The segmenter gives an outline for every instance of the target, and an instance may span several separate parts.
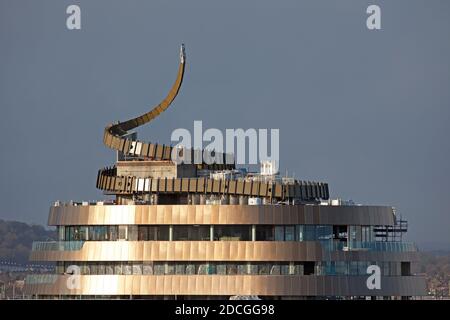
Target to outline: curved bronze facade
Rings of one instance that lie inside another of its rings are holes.
[[[70,282],[69,276],[59,276],[51,283],[29,284],[28,291],[36,294],[48,296],[67,295],[87,295],[91,296],[98,295],[132,295],[136,296],[143,295],[149,296],[154,295],[168,296],[181,295],[199,295],[228,296],[238,295],[279,296],[299,297],[304,296],[371,296],[374,292],[366,288],[366,277],[318,276],[212,276],[205,275],[185,276],[174,275],[170,276],[135,276],[98,275],[94,276],[80,276],[80,289],[68,289],[67,283]],[[424,278],[417,279],[417,277],[396,277],[382,278],[381,282],[386,284],[376,294],[382,296],[414,296],[421,295],[425,289],[425,283]]]
[[[247,205],[95,205],[77,206],[70,205],[66,206],[53,206],[50,210],[48,224],[53,226],[60,225],[81,225],[85,224],[94,225],[137,224],[165,224],[169,225],[186,224],[211,224],[215,225],[228,224],[313,224],[336,225],[394,225],[394,214],[391,207],[373,206],[329,206],[295,205],[284,206],[264,205],[259,206]]]

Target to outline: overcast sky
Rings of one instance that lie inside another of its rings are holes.
[[[411,1],[260,1],[211,1],[48,1],[0,0],[0,123],[2,134],[0,141],[0,218],[46,224],[49,207],[54,200],[94,200],[104,197],[95,187],[97,169],[114,163],[114,152],[101,144],[104,125],[116,120],[124,120],[148,110],[165,96],[176,75],[180,42],[186,44],[188,62],[182,89],[172,107],[151,124],[139,130],[140,139],[169,143],[171,132],[177,128],[193,129],[193,120],[203,120],[203,128],[279,128],[281,168],[295,174],[295,178],[329,182],[331,196],[362,203],[394,206],[410,223],[408,238],[421,244],[434,242],[450,249],[450,218],[448,201],[450,193],[450,2],[445,0]],[[81,7],[81,30],[69,31],[66,27],[66,7],[74,3]],[[369,31],[366,26],[366,9],[371,3],[381,6],[381,30]]]

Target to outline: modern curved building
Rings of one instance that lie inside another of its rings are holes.
[[[25,292],[38,298],[127,298],[162,299],[227,299],[245,296],[276,299],[363,299],[369,297],[392,299],[415,297],[425,294],[425,279],[411,274],[411,264],[417,257],[417,248],[412,244],[402,242],[402,233],[406,232],[406,223],[397,217],[392,207],[356,205],[350,202],[329,199],[328,184],[302,181],[280,177],[267,161],[261,173],[251,173],[237,168],[226,154],[215,155],[216,163],[178,164],[172,160],[175,155],[181,156],[189,151],[194,158],[197,151],[178,149],[161,144],[141,142],[131,130],[149,122],[169,107],[181,87],[186,63],[183,46],[177,78],[167,97],[148,113],[133,119],[107,126],[104,135],[104,144],[118,152],[116,166],[100,169],[97,179],[97,188],[114,197],[113,201],[55,203],[50,210],[48,224],[57,228],[58,242],[34,242],[30,260],[56,262],[55,274],[32,275],[27,278]],[[367,272],[370,265],[376,265],[374,275]],[[378,283],[375,288],[367,283]]]

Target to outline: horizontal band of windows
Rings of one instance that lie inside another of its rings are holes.
[[[340,227],[328,225],[257,225],[253,227],[249,225],[176,225],[172,226],[164,225],[151,226],[143,225],[116,225],[114,226],[74,226],[58,227],[59,236],[59,240],[64,241],[104,241],[127,240],[134,241],[138,240],[147,241],[165,241],[169,240],[180,241],[203,241],[207,240],[224,241],[229,240],[248,241],[252,240],[259,241],[309,241],[335,239],[342,240],[347,236],[346,229],[344,230]]]
[[[193,262],[189,263],[177,262],[89,262],[85,263],[75,262],[59,262],[56,267],[56,273],[60,274],[78,272],[82,275],[102,275],[104,274],[115,275],[211,275],[215,274],[220,275],[356,275],[367,275],[367,267],[370,265],[376,265],[380,267],[381,275],[386,276],[393,276],[410,275],[404,273],[401,262],[379,262],[357,261],[324,261],[320,262],[277,262],[273,263],[225,262]],[[75,271],[73,266],[78,267],[80,271]]]

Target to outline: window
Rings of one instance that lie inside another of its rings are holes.
[[[314,225],[305,225],[303,226],[304,232],[304,241],[314,241],[317,239],[316,232],[316,226]]]
[[[149,239],[149,227],[147,226],[139,226],[138,229],[138,240],[141,241],[148,241]]]
[[[118,226],[110,226],[109,229],[109,240],[112,241],[116,241],[118,238]]]
[[[58,240],[62,241],[65,240],[65,227],[63,226],[59,226],[57,227],[58,231]]]
[[[198,268],[198,274],[208,274],[208,270],[209,268],[208,264],[200,264]]]
[[[256,241],[273,241],[274,239],[274,228],[273,226],[257,225],[256,226]]]
[[[144,262],[143,265],[143,274],[146,275],[152,275],[153,273],[153,266],[151,262]]]
[[[288,264],[282,264],[281,267],[281,274],[283,275],[287,275],[291,274],[290,271],[290,265]]]
[[[227,265],[227,275],[236,275],[237,273],[237,265],[233,263],[231,263]]]
[[[193,225],[195,226],[189,225],[190,226],[184,225],[177,225],[173,227],[173,240],[180,241],[184,241],[186,240],[193,241],[210,240],[210,225]]]
[[[165,271],[165,264],[163,263],[157,262],[159,263],[154,263],[154,268],[153,270],[155,275],[164,275]]]
[[[142,273],[142,264],[140,263],[133,263],[133,275],[141,275]]]
[[[166,266],[165,274],[169,275],[173,275],[175,272],[175,267],[174,263],[167,263]]]
[[[362,226],[361,229],[362,237],[361,241],[364,242],[371,242],[372,240],[372,231],[370,226]]]
[[[114,266],[114,274],[118,275],[122,275],[123,273],[122,265],[119,261],[119,263],[116,263]]]
[[[284,226],[275,226],[275,241],[284,241]]]
[[[294,274],[299,275],[304,275],[304,268],[303,264],[295,264],[294,267]]]
[[[186,226],[173,226],[173,240],[178,241],[183,241],[188,240],[188,227]]]
[[[169,239],[169,226],[158,226],[153,228],[156,228],[156,236],[155,240],[162,241],[168,241]]]
[[[196,268],[195,264],[187,264],[186,267],[186,274],[193,275],[191,274],[196,274]]]
[[[68,241],[82,241],[87,240],[87,227],[83,226],[72,226],[64,228],[61,230],[65,231],[65,240]]]
[[[121,240],[127,240],[127,226],[124,225],[120,225],[118,231],[118,239]]]
[[[105,266],[105,274],[110,275],[114,274],[114,268],[112,263],[107,263]]]
[[[296,241],[304,241],[304,226],[302,225],[296,225]]]
[[[285,241],[294,241],[295,239],[295,226],[286,226],[285,229]]]
[[[124,262],[123,265],[123,274],[126,275],[131,275],[132,273],[132,264],[130,263]]]
[[[128,235],[127,239],[130,241],[137,241],[138,239],[138,226],[136,225],[129,225],[128,228]]]
[[[280,265],[271,265],[270,268],[270,274],[273,275],[280,275],[281,271],[280,269]]]
[[[225,241],[251,241],[251,226],[245,225],[215,225],[214,228],[214,240]]]
[[[103,263],[99,263],[98,266],[97,273],[101,275],[104,274],[105,274],[105,264]]]
[[[175,274],[179,275],[184,274],[185,274],[186,266],[186,265],[181,263],[177,263],[175,267]]]
[[[247,272],[248,266],[247,264],[242,264],[242,263],[237,265],[237,274],[242,275],[249,273]]]
[[[269,264],[260,264],[258,267],[258,274],[263,275],[267,275],[269,274],[270,266]]]
[[[88,240],[95,241],[107,241],[108,239],[108,227],[106,226],[90,226],[88,229]]]
[[[216,269],[217,274],[221,275],[225,275],[226,273],[226,264],[217,264]]]

